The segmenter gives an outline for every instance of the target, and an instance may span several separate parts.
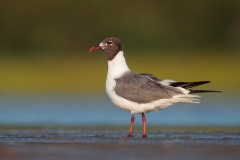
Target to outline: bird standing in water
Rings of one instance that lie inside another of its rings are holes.
[[[146,128],[146,119],[145,114],[152,111],[156,111],[169,106],[176,103],[199,103],[199,96],[191,93],[214,92],[218,91],[202,90],[198,90],[192,89],[193,87],[208,83],[211,81],[184,82],[178,82],[173,80],[165,79],[163,80],[158,78],[151,74],[136,74],[131,71],[128,67],[125,59],[123,50],[121,42],[118,38],[111,37],[105,39],[98,45],[94,47],[90,48],[90,52],[95,51],[101,49],[105,51],[107,56],[108,64],[108,70],[106,82],[106,91],[109,97],[113,104],[122,109],[131,112],[131,122],[128,137],[133,137],[133,129],[135,117],[134,114],[138,113],[142,115],[143,131],[143,137],[146,138],[147,137]]]

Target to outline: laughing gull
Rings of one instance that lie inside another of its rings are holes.
[[[145,113],[152,111],[156,111],[167,107],[173,104],[178,103],[199,103],[199,97],[201,96],[191,94],[193,93],[210,92],[216,92],[218,91],[202,90],[196,90],[191,88],[197,86],[211,82],[209,81],[185,82],[177,82],[173,80],[163,80],[158,78],[151,74],[136,74],[131,71],[128,67],[124,57],[124,54],[121,42],[118,38],[111,37],[105,39],[98,45],[94,47],[90,48],[90,52],[95,51],[101,49],[105,51],[107,56],[108,64],[108,70],[106,82],[106,91],[113,104],[122,109],[131,112],[131,121],[129,133],[128,137],[133,137],[132,132],[135,118],[134,113],[138,113],[142,115],[143,131],[143,137],[147,137],[146,130],[146,120]]]

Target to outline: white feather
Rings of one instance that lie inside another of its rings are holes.
[[[167,86],[169,86],[171,82],[176,82],[176,81],[168,79],[166,79],[158,82],[161,84]]]

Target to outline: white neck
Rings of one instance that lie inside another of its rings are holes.
[[[126,61],[124,57],[124,53],[123,51],[119,51],[117,55],[110,61],[108,61],[108,75],[107,75],[110,79],[110,77],[115,79],[116,78],[120,77],[121,76],[125,73],[131,70],[127,67]]]

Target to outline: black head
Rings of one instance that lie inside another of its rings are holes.
[[[107,56],[107,59],[110,61],[117,55],[119,51],[122,51],[122,47],[121,42],[118,38],[110,37],[111,38],[107,38],[103,40],[100,44],[94,47],[90,48],[90,52],[97,50],[102,49],[106,52]]]

